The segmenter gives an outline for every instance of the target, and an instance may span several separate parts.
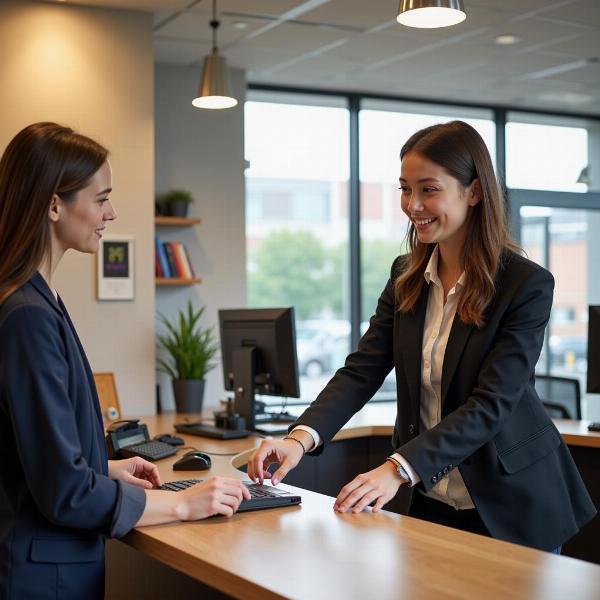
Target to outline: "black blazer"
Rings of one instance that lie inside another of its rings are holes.
[[[390,278],[378,301],[376,312],[356,351],[348,356],[345,364],[296,423],[314,427],[326,445],[335,434],[375,393],[390,370],[395,367],[397,382],[397,413],[392,448],[406,458],[421,478],[420,488],[427,491],[454,468],[458,468],[480,516],[493,537],[546,550],[556,548],[571,537],[595,515],[596,511],[565,444],[538,397],[534,387],[534,369],[540,353],[552,303],[554,280],[548,271],[515,253],[506,251],[496,280],[497,294],[486,312],[485,325],[480,328],[464,324],[457,315],[454,319],[445,354],[442,375],[442,421],[429,431],[419,431],[422,340],[429,288],[426,283],[414,313],[397,312],[392,283],[402,271],[405,258],[399,257],[393,264]],[[322,445],[313,454],[322,453]]]
[[[57,302],[42,277],[38,274],[0,305],[0,445],[2,456],[0,463],[0,598],[23,599],[104,598],[104,536],[123,536],[137,522],[145,506],[145,490],[109,479],[107,456],[101,413],[90,367],[71,321],[61,300]]]

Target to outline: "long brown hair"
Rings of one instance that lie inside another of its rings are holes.
[[[467,232],[461,255],[461,263],[465,271],[466,280],[457,312],[462,322],[480,327],[484,324],[484,313],[495,293],[495,277],[501,265],[503,249],[520,250],[511,238],[505,198],[495,175],[490,155],[482,138],[474,128],[461,120],[427,127],[413,134],[400,150],[401,161],[408,152],[418,153],[442,167],[465,188],[478,178],[482,194],[481,200],[471,208],[467,223]],[[407,235],[408,245],[410,250],[404,271],[393,282],[398,310],[406,312],[413,310],[421,294],[424,283],[424,271],[436,245],[419,242],[415,228],[411,222]]]
[[[10,142],[0,160],[0,303],[32,277],[43,261],[51,252],[48,212],[52,199],[56,193],[65,202],[75,201],[78,191],[86,187],[90,179],[106,161],[109,152],[98,143],[66,127],[49,122],[41,122],[30,125],[18,133]]]

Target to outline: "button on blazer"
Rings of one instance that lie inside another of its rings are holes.
[[[422,341],[429,288],[426,282],[414,312],[398,312],[392,284],[406,265],[406,257],[399,257],[393,264],[389,280],[379,299],[376,311],[356,351],[348,356],[345,364],[294,425],[303,424],[316,429],[325,444],[377,391],[390,370],[394,367],[397,381],[397,416],[393,437],[392,450],[400,453],[421,477],[420,489],[427,491],[452,470],[458,468],[480,516],[493,537],[545,550],[554,549],[570,538],[595,515],[596,511],[566,446],[535,391],[534,372],[540,353],[552,303],[554,279],[546,269],[506,249],[496,280],[496,294],[485,315],[485,325],[481,328],[463,323],[457,313],[453,323],[445,354],[442,375],[442,421],[430,430],[419,432]],[[324,446],[320,446],[312,453],[319,454]]]
[[[101,599],[104,593],[104,542],[106,536],[122,536],[134,526],[145,508],[145,493],[143,489],[110,479],[100,409],[91,370],[70,318],[62,302],[56,300],[42,276],[37,274],[0,305],[0,445],[2,456],[0,463],[0,598],[21,599]]]

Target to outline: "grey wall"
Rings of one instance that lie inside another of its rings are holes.
[[[184,229],[158,228],[157,232],[162,239],[175,239],[183,242],[189,251],[196,274],[204,280],[201,285],[181,288],[173,287],[156,288],[156,309],[171,318],[191,299],[195,306],[206,305],[204,325],[218,325],[217,310],[221,308],[238,308],[246,305],[244,186],[244,120],[245,72],[232,70],[232,82],[239,104],[235,108],[218,111],[197,109],[191,105],[200,77],[200,67],[183,67],[159,64],[155,68],[156,174],[156,192],[160,193],[172,188],[190,189],[197,201],[190,207],[190,216],[203,218],[202,225]],[[224,398],[220,362],[218,367],[208,375],[204,406],[215,407],[219,399]],[[163,406],[173,408],[170,379],[159,373]]]
[[[93,370],[114,372],[123,412],[130,414],[151,414],[155,405],[153,215],[154,178],[154,136],[152,18],[149,13],[80,7],[69,4],[31,2],[24,0],[0,0],[0,151],[25,125],[48,119],[66,124],[98,140],[110,150],[114,192],[110,195],[119,218],[108,226],[107,233],[132,235],[135,240],[136,300],[125,302],[97,302],[95,295],[95,257],[72,252],[67,254],[59,266],[53,283],[65,301],[83,342]]]

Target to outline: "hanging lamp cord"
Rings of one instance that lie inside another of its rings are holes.
[[[217,29],[221,23],[217,20],[216,5],[216,0],[213,0],[212,7],[213,5],[213,14],[211,22],[210,20],[210,25],[212,29],[212,52],[216,54],[218,52],[217,43]]]

